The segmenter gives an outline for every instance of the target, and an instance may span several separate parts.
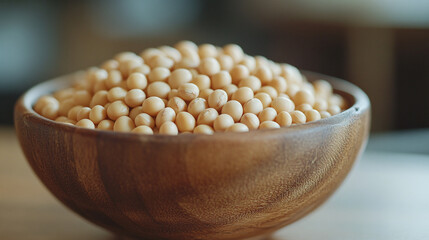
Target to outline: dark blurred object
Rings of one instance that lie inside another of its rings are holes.
[[[139,52],[145,48],[174,43],[180,40],[187,39],[200,43],[211,43],[221,45],[233,42],[241,45],[246,52],[253,55],[263,55],[276,61],[290,63],[300,68],[335,76],[349,80],[363,88],[371,98],[373,109],[373,131],[382,131],[399,129],[429,127],[429,98],[427,94],[429,87],[429,26],[428,1],[413,0],[405,2],[396,0],[360,1],[336,1],[322,2],[310,0],[265,0],[208,1],[188,0],[135,1],[131,0],[117,1],[40,1],[36,3],[29,1],[0,1],[0,98],[4,106],[0,111],[0,123],[12,124],[12,104],[23,91],[36,83],[55,76],[96,65],[120,51],[129,50]]]
[[[401,29],[396,31],[395,58],[396,62],[395,67],[396,98],[395,105],[396,110],[395,119],[396,122],[395,127],[400,129],[415,128],[424,128],[429,126],[429,41],[429,29]]]

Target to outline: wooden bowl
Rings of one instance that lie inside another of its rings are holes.
[[[340,114],[314,122],[278,129],[252,131],[248,133],[218,133],[210,136],[189,134],[175,136],[157,135],[143,135],[86,129],[55,122],[42,117],[33,111],[32,106],[40,96],[66,86],[76,74],[65,76],[37,85],[21,97],[15,107],[15,122],[17,134],[26,157],[35,172],[48,189],[63,203],[74,211],[90,221],[118,234],[149,239],[242,239],[268,234],[303,217],[324,202],[339,186],[364,148],[368,135],[370,123],[370,103],[364,92],[348,82],[317,74],[305,72],[309,80],[326,79],[333,85],[336,92],[342,95],[351,103],[351,107]]]

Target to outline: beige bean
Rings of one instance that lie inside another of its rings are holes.
[[[209,77],[205,75],[198,75],[194,77],[193,78],[191,82],[197,86],[198,86],[199,90],[208,89],[209,89],[211,85],[211,81]]]
[[[218,53],[218,52],[215,46],[211,44],[201,44],[198,49],[198,53],[201,59],[206,58],[213,57],[213,58],[217,57]]]
[[[112,88],[108,91],[107,98],[109,102],[112,102],[120,100],[124,100],[125,97],[128,91],[123,88],[119,87],[115,87],[113,88]],[[84,106],[86,105],[81,105]]]
[[[95,125],[94,124],[91,120],[87,119],[82,119],[76,123],[76,126],[90,129],[95,129]]]
[[[70,109],[67,114],[68,119],[70,119],[76,121],[77,121],[77,115],[80,110],[83,107],[79,105],[77,106],[75,106]]]
[[[171,122],[166,122],[159,128],[159,132],[160,134],[173,135],[177,135],[178,133],[178,128],[175,123]]]
[[[220,65],[222,71],[223,70],[230,71],[233,67],[234,66],[234,62],[231,56],[223,54],[221,54],[215,59],[217,59]]]
[[[294,110],[295,109],[295,105],[293,101],[287,98],[283,97],[278,97],[272,100],[271,107],[272,107],[278,112],[287,111],[285,112],[290,112]]]
[[[133,129],[131,132],[136,133],[149,135],[153,135],[153,131],[152,128],[142,125],[144,126],[139,126]]]
[[[256,93],[254,97],[258,99],[262,102],[264,108],[266,108],[270,106],[272,101],[272,98],[267,93],[263,92]]]
[[[167,81],[171,74],[170,70],[164,67],[157,67],[150,71],[149,76],[148,74],[148,79],[150,83],[158,81],[163,82],[167,82]]]
[[[330,117],[331,115],[329,112],[325,111],[321,111],[320,114],[322,119]]]
[[[240,121],[240,122],[244,124],[251,130],[258,129],[258,128],[260,124],[259,118],[254,114],[252,113],[245,113],[242,117]]]
[[[198,125],[203,124],[211,126],[213,126],[213,124],[215,120],[218,116],[218,112],[216,109],[212,108],[207,108],[200,113],[197,119],[197,121]]]
[[[167,83],[159,81],[154,82],[150,83],[147,89],[147,93],[149,97],[155,96],[160,98],[165,99],[168,97],[168,94],[171,90],[170,86]]]
[[[252,89],[254,91],[258,91],[261,87],[261,82],[257,77],[253,76],[249,76],[241,80],[238,85],[240,88],[243,87],[248,87]]]
[[[144,74],[136,72],[132,73],[131,73],[127,79],[126,83],[129,90],[130,89],[140,89],[142,90],[146,88],[148,84],[146,76]]]
[[[199,69],[200,73],[210,76],[211,76],[217,73],[221,70],[219,62],[214,58],[210,57],[209,57],[201,60],[201,62],[199,66]]]
[[[273,74],[271,70],[268,66],[261,66],[256,69],[255,76],[258,77],[263,85],[268,84],[273,80]]]
[[[137,115],[141,113],[142,113],[142,106],[138,106],[133,108],[132,108],[129,114],[129,117],[134,121]]]
[[[263,109],[262,112],[259,113],[258,117],[260,121],[260,122],[269,121],[274,121],[277,116],[277,112],[274,108],[270,107]]]
[[[127,116],[120,116],[115,122],[113,128],[114,131],[123,132],[131,132],[135,127],[135,125],[131,118],[130,118]]]
[[[321,119],[321,115],[320,114],[317,110],[312,109],[310,110],[304,111],[304,113],[306,117],[306,121],[309,122],[319,120]]]
[[[104,120],[102,120],[99,124],[98,122],[97,129],[104,130],[113,130],[114,122],[111,120],[106,120],[108,119]]]
[[[161,98],[157,97],[149,97],[143,101],[142,107],[142,111],[145,113],[149,114],[150,116],[155,117],[161,110],[165,108],[165,104],[163,100]]]
[[[91,109],[89,114],[89,118],[94,124],[98,124],[107,117],[107,113],[106,109],[102,106],[100,105],[96,105]]]
[[[208,104],[210,108],[213,108],[219,111],[228,100],[228,96],[226,92],[224,90],[218,89],[217,89],[208,96]]]
[[[273,99],[277,97],[278,97],[278,93],[276,89],[274,87],[270,86],[265,86],[261,87],[258,91],[258,93],[266,93]]]
[[[301,124],[306,122],[306,117],[304,113],[298,110],[296,110],[291,112],[290,113],[290,114],[292,118],[292,123],[297,124]]]
[[[216,132],[222,132],[226,130],[228,128],[234,124],[234,120],[233,119],[230,115],[226,114],[221,114],[214,120],[213,125],[213,126]]]
[[[271,121],[264,121],[264,123],[263,121],[259,127],[259,129],[271,129],[280,128],[280,126],[277,122]]]
[[[249,130],[249,129],[246,124],[240,123],[236,123],[226,129],[226,132],[248,132]]]
[[[197,118],[200,113],[207,108],[208,108],[208,105],[206,100],[202,98],[196,98],[190,102],[187,108],[187,111],[195,118]]]
[[[309,91],[305,90],[300,90],[296,92],[296,93],[293,97],[294,102],[297,106],[303,104],[308,104],[311,106],[315,105],[314,104],[315,99],[313,94]]]
[[[83,107],[77,112],[76,119],[78,121],[79,121],[83,119],[89,119],[89,115],[90,115],[91,108],[87,107]]]
[[[103,106],[108,103],[108,92],[105,90],[100,90],[95,93],[90,102],[90,107],[94,107],[96,105],[101,105]]]
[[[176,113],[177,114],[179,112],[188,110],[187,109],[187,105],[185,101],[179,97],[173,97],[168,101],[167,106],[173,109]]]
[[[137,115],[134,120],[136,126],[147,126],[151,128],[154,128],[155,124],[155,120],[149,114],[145,113],[141,113]]]
[[[129,107],[123,101],[119,100],[110,104],[107,108],[107,115],[110,119],[115,120],[122,116],[127,116],[129,113]]]
[[[312,107],[312,106],[306,103],[302,104],[297,106],[296,107],[295,109],[303,112],[314,109]]]
[[[157,114],[155,121],[156,125],[158,128],[164,123],[168,121],[174,122],[176,117],[176,113],[175,112],[172,108],[168,107],[167,107],[163,109]]]
[[[242,48],[236,44],[228,44],[223,47],[223,52],[231,57],[235,63],[240,62],[243,58],[244,54]]]
[[[257,115],[258,114],[263,110],[263,106],[261,101],[259,99],[255,98],[252,99],[245,103],[243,109],[244,109],[244,113],[253,113]]]
[[[192,132],[195,127],[196,123],[196,122],[195,118],[189,113],[187,112],[179,112],[176,117],[176,118],[175,122],[178,128],[179,132]]]
[[[230,74],[232,79],[232,83],[237,84],[243,79],[249,77],[250,71],[249,73],[249,69],[245,66],[240,64],[241,65],[237,65],[231,69]]]
[[[126,93],[124,100],[126,104],[130,107],[136,107],[142,104],[146,97],[146,94],[140,89],[132,89]]]
[[[204,89],[200,91],[199,97],[204,99],[208,100],[209,95],[215,91],[212,89]]]
[[[237,89],[237,91],[232,94],[232,100],[235,100],[241,103],[241,104],[245,104],[248,101],[254,97],[254,93],[251,88],[247,87],[241,87]]]
[[[241,118],[243,114],[243,107],[240,102],[239,102],[235,100],[229,100],[222,108],[222,114],[227,114],[231,116],[235,122],[238,122]]]
[[[193,77],[192,73],[188,70],[183,68],[179,68],[179,69],[174,70],[171,74],[168,79],[168,82],[171,88],[174,89],[178,89],[182,84],[187,83],[191,81]]]
[[[182,99],[186,101],[190,101],[198,97],[199,93],[199,89],[195,84],[191,83],[183,83],[178,89],[178,94]]]
[[[277,114],[275,121],[282,127],[287,127],[291,125],[292,123],[292,118],[289,112],[283,111]]]
[[[219,89],[223,88],[232,83],[232,79],[230,74],[226,71],[220,71],[212,76],[212,78],[211,85],[213,89]]]
[[[214,133],[214,129],[211,126],[202,124],[203,125],[199,125],[194,128],[193,133],[200,134],[212,135]]]

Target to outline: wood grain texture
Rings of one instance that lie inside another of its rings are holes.
[[[30,90],[17,102],[15,112],[15,123],[18,137],[27,159],[34,171],[51,192],[64,204],[87,219],[116,233],[148,239],[242,239],[268,234],[306,215],[326,200],[341,183],[364,148],[368,136],[370,113],[369,100],[361,90],[349,83],[321,75],[306,73],[308,80],[322,78],[331,82],[336,90],[352,103],[352,107],[340,114],[316,122],[279,129],[254,131],[247,133],[218,133],[211,136],[190,134],[175,136],[154,135],[150,136],[83,129],[47,120],[34,112],[31,107],[38,97],[68,84],[74,75],[65,76],[37,86]]]

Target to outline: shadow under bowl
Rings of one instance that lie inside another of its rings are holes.
[[[18,137],[25,155],[33,170],[50,191],[65,205],[88,220],[118,234],[148,239],[242,239],[268,234],[303,217],[324,202],[339,186],[364,148],[370,128],[370,103],[365,93],[351,83],[319,74],[303,72],[309,80],[324,79],[332,84],[336,92],[346,98],[351,107],[339,114],[322,120],[280,129],[258,130],[247,133],[217,133],[213,135],[202,135],[188,134],[175,136],[157,135],[143,135],[86,129],[51,121],[34,112],[32,106],[40,96],[68,86],[73,78],[79,77],[79,73],[64,76],[35,86],[22,96],[15,106],[15,124]]]

